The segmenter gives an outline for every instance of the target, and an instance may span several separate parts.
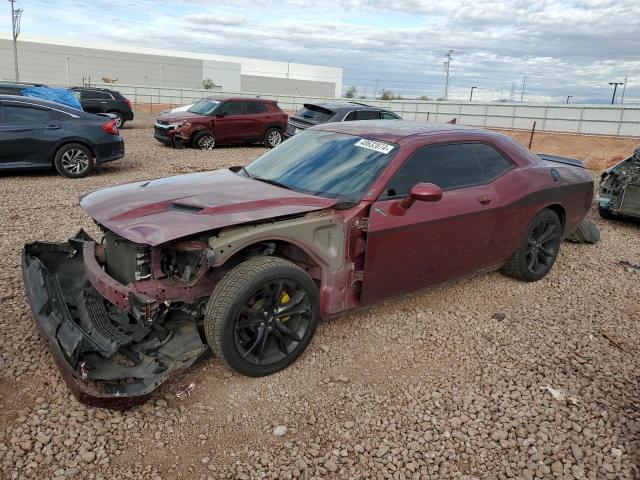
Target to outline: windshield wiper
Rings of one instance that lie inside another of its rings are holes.
[[[264,178],[254,177],[250,177],[250,178],[270,184],[279,187],[290,190],[294,190],[292,188],[287,185],[284,184],[274,180]]]

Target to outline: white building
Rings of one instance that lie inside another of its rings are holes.
[[[21,35],[18,42],[18,52],[20,80],[59,85],[80,85],[87,82],[102,83],[104,78],[117,79],[117,84],[154,87],[201,88],[203,79],[210,79],[221,88],[215,89],[225,92],[260,93],[331,97],[340,97],[342,89],[342,68],[209,54],[201,54],[168,50],[105,44],[37,37]],[[13,48],[10,33],[0,33],[0,80],[14,80]]]

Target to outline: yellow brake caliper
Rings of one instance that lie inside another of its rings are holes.
[[[282,306],[290,301],[290,298],[287,292],[283,290],[280,300]],[[290,316],[286,316],[281,319],[282,321],[286,321],[290,319]]]

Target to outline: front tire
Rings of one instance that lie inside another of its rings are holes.
[[[556,213],[549,209],[545,209],[537,214],[530,222],[523,237],[514,253],[503,268],[504,273],[520,280],[531,282],[539,280],[545,276],[551,269],[556,260],[562,238],[562,225]]]
[[[85,177],[93,171],[95,167],[95,160],[93,154],[89,148],[81,144],[75,143],[64,145],[56,152],[54,159],[54,165],[57,171],[62,175],[68,178],[81,178]]]
[[[273,148],[277,146],[281,143],[283,138],[282,136],[282,132],[279,128],[273,127],[266,131],[263,143],[266,148]]]
[[[215,148],[215,138],[212,133],[206,132],[199,132],[195,137],[193,143],[194,146],[202,150],[211,150]]]
[[[208,302],[205,314],[204,327],[207,342],[215,355],[239,373],[254,377],[269,375],[285,368],[295,361],[307,347],[316,328],[319,316],[318,288],[305,271],[288,261],[274,257],[254,257],[240,264],[226,274],[216,286]]]

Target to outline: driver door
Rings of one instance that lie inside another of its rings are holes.
[[[493,236],[495,211],[498,206],[491,184],[484,183],[482,172],[471,144],[460,143],[423,147],[410,156],[393,177],[378,200],[372,205],[367,230],[367,243],[361,301],[365,304],[374,303],[388,297],[405,293],[439,283],[489,267],[492,260],[487,253]],[[437,202],[416,201],[407,210],[399,206],[400,201],[407,196],[412,186],[418,183],[433,183],[443,190],[443,197]]]

